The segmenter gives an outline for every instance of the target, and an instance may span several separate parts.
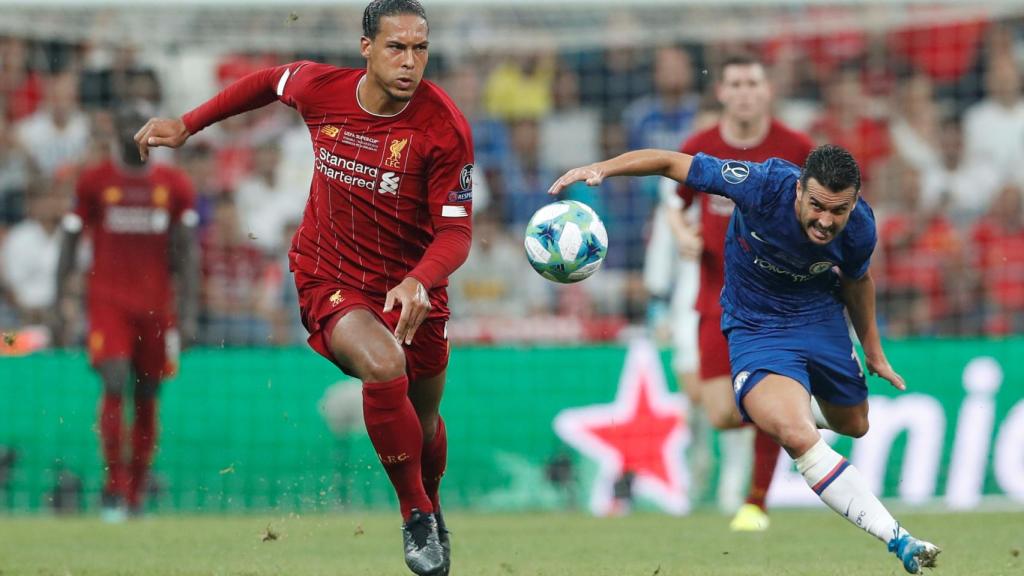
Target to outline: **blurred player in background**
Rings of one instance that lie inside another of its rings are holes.
[[[686,208],[698,199],[700,203],[700,226],[692,226],[678,210],[673,217],[673,229],[683,252],[700,260],[700,285],[696,306],[699,316],[699,389],[690,393],[691,400],[699,404],[711,425],[720,430],[720,452],[722,456],[719,493],[746,470],[749,436],[736,429],[742,422],[733,397],[727,342],[721,330],[722,311],[719,299],[724,283],[724,257],[726,230],[735,204],[725,196],[703,194],[681,183],[677,190]],[[790,129],[773,118],[771,110],[771,89],[763,63],[751,54],[738,53],[726,57],[720,65],[715,94],[723,107],[719,123],[690,137],[681,147],[681,152],[692,155],[701,152],[724,158],[760,162],[777,157],[801,166],[814,145],[809,137]],[[754,454],[751,480],[746,502],[737,512],[731,524],[732,529],[738,531],[757,531],[767,529],[770,523],[765,510],[765,500],[779,455],[780,448],[770,435],[757,429],[754,441]]]
[[[128,514],[141,514],[146,481],[156,442],[157,430],[157,396],[161,380],[176,373],[181,340],[189,343],[196,333],[198,269],[194,230],[198,220],[192,183],[184,172],[166,165],[144,166],[140,159],[132,136],[146,115],[126,108],[116,116],[117,148],[108,160],[82,171],[77,181],[74,210],[63,218],[63,236],[57,270],[57,312],[64,311],[69,277],[75,265],[79,241],[84,232],[92,242],[92,263],[87,275],[87,345],[91,363],[103,382],[98,425],[107,474],[102,499],[104,520],[118,521]],[[133,383],[134,417],[131,435],[131,453],[126,463],[122,443],[122,405],[128,383]],[[59,318],[56,335],[66,334],[64,317]]]
[[[306,122],[313,142],[315,170],[305,216],[290,245],[290,264],[296,278],[303,322],[310,333],[309,344],[345,372],[363,381],[363,410],[367,431],[398,496],[401,509],[406,564],[415,574],[448,574],[451,550],[439,503],[439,484],[446,465],[447,443],[444,424],[438,413],[449,353],[446,330],[448,277],[466,260],[471,242],[473,145],[469,125],[446,94],[434,84],[421,80],[428,60],[428,25],[423,7],[416,0],[374,0],[364,10],[361,52],[367,62],[366,69],[342,69],[304,60],[248,75],[180,119],[151,119],[135,136],[143,159],[151,146],[180,147],[191,135],[220,120],[279,100],[297,109]]]
[[[862,437],[869,427],[866,378],[849,334],[843,310],[847,311],[865,352],[869,372],[885,379],[900,391],[906,388],[903,378],[891,368],[882,347],[875,315],[875,286],[868,266],[878,238],[873,212],[860,195],[861,178],[859,166],[847,150],[827,145],[814,149],[801,167],[779,159],[758,163],[652,150],[630,152],[606,161],[568,171],[548,191],[554,195],[578,180],[594,187],[612,175],[665,175],[691,188],[730,198],[736,206],[728,227],[725,246],[725,280],[722,295],[722,327],[728,341],[735,402],[743,418],[751,420],[786,449],[809,486],[829,507],[886,544],[909,573],[919,573],[923,567],[934,567],[939,548],[910,536],[873,494],[861,473],[822,439],[817,427],[824,427],[849,436]]]

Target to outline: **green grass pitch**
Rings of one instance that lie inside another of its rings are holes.
[[[600,519],[578,514],[451,514],[447,520],[453,532],[453,576],[547,576],[844,575],[895,575],[904,573],[897,560],[877,541],[828,511],[777,511],[770,531],[760,534],[731,534],[725,517],[705,512],[681,518],[642,513],[622,518]],[[161,516],[115,525],[104,525],[95,518],[0,518],[0,576],[112,576],[144,574],[149,576],[406,575],[396,515],[348,513],[335,515],[281,516]],[[898,514],[912,532],[935,542],[944,549],[933,575],[1024,575],[1024,512],[947,514]],[[268,527],[277,539],[266,537]]]

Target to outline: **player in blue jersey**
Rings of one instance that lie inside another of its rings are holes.
[[[846,150],[826,144],[813,150],[802,168],[780,159],[751,163],[657,150],[640,150],[566,172],[549,190],[552,195],[581,180],[594,187],[610,176],[663,175],[695,189],[728,197],[736,204],[726,237],[722,328],[728,340],[736,400],[741,415],[775,438],[792,457],[809,485],[829,507],[888,545],[911,574],[934,566],[939,547],[911,536],[873,495],[862,475],[820,437],[819,426],[859,438],[868,431],[867,385],[842,312],[845,306],[864,350],[868,371],[904,391],[904,379],[890,366],[882,348],[875,316],[875,291],[868,264],[876,242],[875,220],[869,204],[859,197],[861,180],[858,164]]]

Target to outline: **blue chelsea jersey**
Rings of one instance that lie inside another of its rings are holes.
[[[838,293],[838,269],[847,278],[860,278],[867,272],[876,242],[876,229],[873,212],[865,200],[859,199],[843,231],[827,246],[811,243],[799,222],[795,210],[796,186],[801,169],[792,163],[776,158],[760,163],[725,160],[699,153],[694,157],[686,183],[691,188],[731,198],[736,205],[727,232],[725,250],[725,283],[721,297],[724,330],[736,322],[752,326],[787,327],[816,322],[842,312],[843,306]]]

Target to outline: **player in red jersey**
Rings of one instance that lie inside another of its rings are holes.
[[[809,137],[788,128],[771,116],[771,90],[763,64],[754,55],[736,54],[723,59],[716,91],[723,108],[719,123],[690,137],[681,147],[681,152],[691,154],[702,152],[718,157],[759,162],[776,156],[801,166],[814,146]],[[677,190],[687,207],[699,197],[701,213],[699,230],[684,223],[675,229],[683,236],[680,241],[700,254],[700,285],[696,306],[700,318],[698,339],[700,391],[696,396],[712,425],[719,429],[731,429],[742,425],[733,394],[727,342],[720,328],[722,310],[719,301],[724,282],[724,248],[726,231],[733,208],[732,201],[724,197],[699,193],[681,184]],[[751,483],[746,504],[740,508],[731,525],[733,530],[762,530],[768,528],[768,518],[765,512],[765,498],[772,478],[781,447],[769,436],[757,429]]]
[[[363,412],[369,436],[398,496],[402,517],[406,565],[417,574],[448,574],[451,550],[439,505],[438,488],[446,464],[447,442],[444,424],[438,413],[448,361],[446,280],[467,258],[471,241],[473,147],[469,125],[446,94],[433,83],[421,80],[428,57],[428,25],[423,7],[416,0],[374,0],[364,11],[361,51],[368,65],[364,69],[343,69],[306,61],[262,70],[245,77],[180,119],[151,119],[135,136],[143,158],[151,146],[181,146],[188,137],[216,121],[278,100],[298,110],[308,126],[313,143],[315,170],[306,211],[289,253],[299,292],[302,320],[310,333],[310,346],[363,383]]]
[[[77,181],[75,209],[64,217],[57,283],[58,309],[62,311],[68,279],[75,265],[78,243],[83,232],[92,240],[92,264],[87,276],[88,351],[92,365],[102,379],[103,389],[98,426],[107,475],[103,491],[103,515],[108,522],[123,519],[125,504],[129,514],[140,514],[145,484],[157,437],[157,395],[161,381],[176,372],[180,340],[190,341],[195,334],[198,277],[197,256],[194,246],[194,228],[198,222],[192,183],[184,172],[170,166],[143,166],[135,150],[134,131],[144,115],[127,109],[117,115],[119,147],[110,159],[82,171]],[[126,463],[122,454],[122,399],[128,381],[133,382],[134,419],[131,434],[131,455]],[[61,319],[56,333],[64,333]]]

